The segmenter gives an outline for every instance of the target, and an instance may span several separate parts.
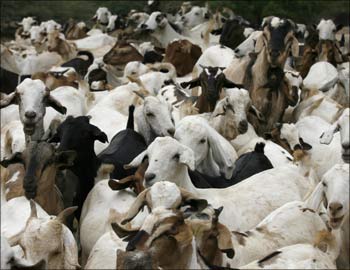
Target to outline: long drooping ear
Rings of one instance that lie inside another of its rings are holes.
[[[142,162],[147,155],[148,154],[148,150],[146,149],[137,156],[128,164],[124,165],[124,169],[128,169],[138,167]]]
[[[218,223],[217,226],[218,236],[217,234],[218,247],[221,251],[227,255],[227,257],[231,258],[232,259],[234,257],[235,253],[233,246],[233,244],[231,238],[231,233],[228,229],[227,227],[220,223]]]
[[[135,236],[139,230],[141,228],[125,228],[128,226],[122,226],[119,224],[115,222],[114,221],[111,225],[112,229],[119,238],[123,238],[127,236],[129,236],[131,238]]]
[[[333,139],[333,136],[335,132],[339,131],[339,126],[336,121],[327,131],[326,131],[321,134],[320,139],[320,143],[323,144],[327,144],[327,145],[331,143]]]
[[[193,150],[188,147],[183,145],[180,153],[179,162],[186,165],[190,170],[194,171],[195,169],[195,160]]]
[[[56,110],[57,111],[62,114],[66,114],[67,110],[62,104],[48,93],[45,100],[45,104],[47,107],[49,106]]]
[[[298,57],[299,55],[299,43],[297,39],[296,40],[295,36],[292,37],[291,52],[293,57]]]
[[[263,32],[257,39],[256,41],[255,48],[255,52],[258,53],[261,51],[267,42],[266,43],[266,38]]]
[[[17,93],[16,91],[8,95],[4,95],[6,96],[0,100],[0,109],[3,108],[4,108],[12,104],[18,104]]]
[[[62,151],[55,154],[55,162],[58,167],[69,167],[74,165],[74,161],[77,155],[77,152],[73,150],[68,150],[66,151]]]
[[[179,85],[183,88],[185,88],[189,87],[189,89],[193,89],[192,88],[200,86],[200,78],[198,78],[200,77],[196,78],[190,81],[186,82],[179,83],[181,84]]]
[[[93,125],[92,125],[91,129],[94,139],[100,141],[101,143],[105,143],[108,142],[108,138],[106,134],[97,127]]]
[[[56,218],[55,219],[60,222],[60,223],[65,224],[67,217],[68,217],[75,212],[78,208],[78,206],[72,206],[74,207],[69,207],[60,212]]]
[[[137,197],[127,212],[126,216],[124,218],[121,222],[122,225],[124,225],[135,217],[147,202],[146,199],[146,197],[149,191],[149,188],[141,192]]]
[[[318,210],[323,199],[323,195],[324,191],[323,190],[323,186],[322,182],[319,182],[312,193],[311,194],[306,200],[304,204],[304,208],[307,208],[312,209],[315,211],[317,211]]]
[[[182,199],[182,204],[185,205],[189,205],[196,211],[200,212],[208,206],[208,204],[207,200],[198,198],[197,196],[190,192],[182,188],[180,188],[181,195]]]
[[[228,88],[244,88],[244,86],[240,84],[237,84],[229,80],[225,77],[224,80],[223,87]]]
[[[14,263],[13,261],[11,269],[15,269],[30,270],[43,270],[47,268],[46,265],[46,261],[43,259],[38,262],[34,264],[29,264],[29,263],[24,261],[21,259],[19,259],[15,258]]]
[[[312,148],[313,147],[309,144],[303,141],[303,140],[300,136],[299,141],[301,145],[303,150],[311,150]]]
[[[220,168],[220,171],[224,173],[226,179],[230,179],[232,176],[233,171],[234,167],[234,161],[232,155],[234,155],[235,150],[234,149],[227,140],[220,135],[217,131],[208,125],[207,129],[208,135],[208,139],[209,145],[211,149],[214,161],[215,161]]]
[[[22,163],[22,164],[24,163],[23,156],[21,152],[16,152],[14,153],[7,159],[2,160],[0,163],[0,165],[1,165],[6,168],[10,165],[13,164],[18,163]]]

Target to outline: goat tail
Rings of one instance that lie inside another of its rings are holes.
[[[134,129],[134,113],[135,107],[134,105],[130,105],[129,108],[129,112],[127,124],[126,128],[129,129],[135,130]]]
[[[86,55],[88,58],[88,63],[91,65],[93,63],[94,59],[94,57],[92,53],[88,51],[87,51],[83,50],[85,51],[80,51],[76,54],[79,56]]]

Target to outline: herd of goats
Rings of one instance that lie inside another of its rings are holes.
[[[115,15],[106,7],[99,7],[92,19],[94,25],[72,19],[58,23],[53,20],[39,22],[35,17],[25,17],[18,24],[14,40],[1,42],[1,269],[350,269],[349,188],[350,140],[349,135],[349,25],[337,25],[330,19],[322,19],[312,25],[299,24],[290,19],[268,16],[255,26],[226,7],[214,10],[184,2],[175,14],[159,12],[159,1],[148,1],[144,11],[131,10],[127,16]]]

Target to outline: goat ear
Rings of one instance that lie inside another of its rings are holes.
[[[255,52],[258,53],[262,50],[265,45],[266,39],[264,34],[262,33],[258,38],[256,41],[255,48]]]
[[[129,209],[126,215],[122,221],[121,222],[122,225],[124,225],[135,217],[147,202],[146,199],[149,189],[146,189],[140,193],[135,200]]]
[[[192,209],[193,207],[194,209],[194,211],[200,212],[208,206],[208,204],[207,200],[198,198],[198,197],[193,194],[182,188],[180,188],[181,195],[183,204],[186,205],[190,205]]]
[[[148,152],[147,152],[148,150],[146,149],[137,156],[128,164],[124,165],[124,169],[128,169],[138,167],[143,161],[145,157],[147,157]]]
[[[108,142],[108,138],[106,134],[97,127],[95,126],[92,127],[92,132],[94,139],[100,141],[101,143],[105,143]]]
[[[189,87],[190,89],[196,87],[200,86],[200,81],[199,77],[197,78],[196,78],[190,81],[186,82],[179,83],[181,84],[179,85],[183,88],[185,88]]]
[[[61,103],[49,94],[48,94],[45,101],[46,106],[50,106],[51,107],[57,111],[62,114],[66,114],[67,110]]]
[[[74,207],[69,207],[60,212],[56,218],[60,223],[64,224],[66,221],[67,217],[68,217],[74,213],[78,208],[78,206],[72,206]]]
[[[334,133],[338,131],[339,130],[339,126],[336,124],[335,124],[328,130],[322,133],[320,137],[320,143],[323,144],[327,144],[327,145],[331,143],[332,142]]]
[[[195,160],[193,150],[186,146],[183,146],[183,148],[180,155],[179,160],[179,162],[186,165],[190,170],[194,171],[195,169]]]
[[[23,157],[21,152],[16,152],[14,153],[7,159],[2,160],[0,163],[0,165],[1,165],[6,168],[10,165],[12,164],[19,163],[23,164],[24,162]]]
[[[299,55],[299,43],[297,39],[293,36],[292,38],[291,51],[293,57],[298,57]]]
[[[224,80],[223,87],[228,88],[243,88],[244,86],[240,84],[237,84],[229,80],[225,77]]]
[[[17,257],[14,261],[11,269],[15,269],[32,270],[37,270],[46,269],[46,261],[43,259],[38,262],[34,264],[30,265],[27,263],[21,261],[23,260],[18,260]]]
[[[307,199],[304,204],[304,208],[307,208],[312,209],[316,211],[318,210],[323,199],[323,194],[324,194],[322,182],[319,182],[312,193],[311,194]]]
[[[220,168],[220,171],[224,173],[226,179],[230,179],[232,176],[233,171],[234,167],[234,160],[231,158],[232,152],[230,149],[234,150],[227,140],[222,137],[218,132],[211,127],[208,126],[207,131],[209,136],[208,137],[209,144],[212,152],[213,158],[216,163]]]
[[[97,15],[95,14],[91,19],[92,21],[96,21],[97,19]]]
[[[67,167],[72,166],[74,165],[74,161],[77,155],[76,151],[72,150],[68,150],[66,151],[62,151],[58,153],[55,154],[55,163],[60,167]]]
[[[217,226],[218,234],[217,239],[218,243],[218,247],[221,251],[227,255],[227,257],[232,259],[234,257],[235,253],[232,242],[231,238],[231,234],[227,227],[220,223],[218,223]]]
[[[16,91],[8,95],[4,95],[6,96],[0,100],[0,109],[4,108],[12,104],[18,104],[17,96],[17,92]]]
[[[303,141],[303,140],[300,136],[299,140],[301,145],[304,151],[305,150],[311,150],[312,148],[313,147],[309,144]]]

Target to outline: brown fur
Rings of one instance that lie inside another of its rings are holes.
[[[60,38],[60,32],[58,31],[52,31],[54,32],[48,34],[48,51],[51,52],[56,52],[61,55],[61,56],[65,61],[69,60],[74,57],[77,53],[77,48],[75,44],[67,42],[67,41]]]
[[[81,39],[87,37],[87,34],[88,30],[86,27],[84,28],[83,29],[77,26],[77,23],[73,22],[75,21],[71,19],[68,22],[68,26],[65,32],[65,35],[66,39],[70,40],[74,40]]]
[[[176,70],[178,76],[183,76],[191,72],[192,72],[194,66],[197,61],[201,55],[202,51],[200,47],[186,40],[178,40],[169,44],[166,49],[164,62],[169,62],[175,66]]]
[[[33,73],[32,78],[33,80],[38,79],[42,80],[45,84],[49,90],[53,90],[61,86],[71,86],[78,89],[78,83],[76,82],[77,78],[75,74],[73,75],[67,76],[69,77],[62,75],[57,77],[55,76],[51,73],[50,72],[46,73],[42,72],[39,72],[34,74]]]
[[[122,40],[117,42],[116,43],[107,54],[104,55],[103,60],[106,64],[122,66],[126,67],[125,66],[126,64],[132,61],[142,61],[143,59],[142,55],[133,46]]]

